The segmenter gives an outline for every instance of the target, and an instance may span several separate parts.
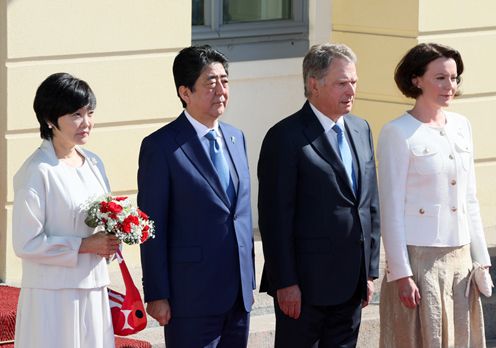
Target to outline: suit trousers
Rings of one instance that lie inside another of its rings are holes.
[[[240,293],[232,308],[226,313],[220,315],[216,315],[199,317],[175,317],[173,312],[169,324],[164,327],[166,347],[169,348],[243,348],[247,346],[249,330],[249,325],[250,313],[246,312],[241,294]]]
[[[355,293],[347,302],[338,305],[324,306],[309,305],[302,302],[300,317],[296,320],[288,317],[280,310],[276,297],[274,300],[274,304],[276,315],[276,329],[275,348],[311,348],[318,341],[318,348],[355,347],[357,342],[361,318],[362,292],[360,286]]]

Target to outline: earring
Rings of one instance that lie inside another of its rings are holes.
[[[48,124],[48,128],[51,129],[52,129],[52,125],[50,124]]]

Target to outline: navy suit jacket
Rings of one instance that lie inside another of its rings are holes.
[[[260,289],[274,295],[277,289],[299,284],[302,294],[302,301],[310,305],[334,305],[343,303],[353,295],[358,286],[366,295],[366,277],[378,278],[379,272],[379,255],[380,241],[378,199],[375,163],[371,132],[367,121],[351,115],[345,115],[345,124],[354,159],[358,183],[357,193],[353,192],[337,150],[332,145],[317,117],[307,101],[302,109],[281,121],[269,130],[263,142],[258,167],[259,189],[259,225],[262,238],[265,262]]]
[[[168,298],[173,317],[217,315],[227,312],[241,293],[246,311],[250,311],[253,300],[253,291],[255,287],[249,174],[244,137],[241,131],[224,123],[218,125],[225,141],[227,153],[232,160],[235,172],[231,174],[235,180],[236,201],[231,203],[222,187],[212,162],[202,146],[195,130],[183,113],[177,119],[148,136],[142,142],[139,159],[138,182],[138,206],[155,221],[156,237],[141,245],[141,259],[145,302]]]

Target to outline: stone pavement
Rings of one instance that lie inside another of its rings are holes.
[[[254,292],[255,300],[254,308],[251,314],[249,344],[249,348],[273,348],[275,322],[275,318],[273,312],[273,302],[271,297],[264,293],[259,293],[258,289]],[[361,330],[358,347],[361,348],[378,348],[379,312],[378,304],[372,304],[364,310]],[[128,337],[131,338],[145,340],[151,343],[154,348],[165,348],[163,332],[163,328],[158,326],[157,322],[149,316],[147,328],[139,333]],[[256,269],[257,273],[256,277],[258,286],[260,279],[263,266],[263,256],[262,245],[260,241],[255,241]],[[119,291],[124,291],[120,274],[117,268],[111,266],[111,273],[112,287]],[[128,265],[136,285],[140,288],[141,268],[137,265]]]
[[[272,298],[264,293],[259,293],[258,289],[254,292],[255,302],[253,310],[251,314],[251,322],[249,344],[250,348],[255,348],[273,347],[275,320],[273,313],[273,305]],[[165,348],[164,341],[163,328],[158,326],[157,322],[148,316],[148,325],[146,329],[141,332],[130,337],[150,342],[154,348]],[[259,282],[263,265],[263,255],[261,241],[255,241],[256,268],[257,272],[256,278],[258,283]],[[125,291],[122,282],[120,271],[112,265],[110,274],[111,276],[112,287],[119,291]],[[127,265],[133,277],[135,283],[141,292],[141,270],[139,265]]]
[[[259,293],[258,289],[254,292],[255,302],[251,317],[251,323],[249,341],[249,348],[273,348],[275,322],[272,298],[265,294]],[[378,295],[380,291],[381,279],[375,281],[376,294],[372,304],[363,310],[362,317],[362,322],[358,344],[358,348],[377,348],[379,337],[379,312]],[[485,321],[487,344],[487,348],[496,348],[496,294],[489,298],[482,298]],[[163,328],[158,326],[157,322],[149,316],[147,328],[138,334],[128,337],[150,342],[154,348],[165,348],[163,333]],[[120,292],[125,291],[120,271],[116,262],[110,264],[111,287]],[[496,285],[496,233],[486,233],[493,266],[490,273]],[[260,281],[263,264],[263,254],[261,240],[256,234],[255,249],[257,278],[257,285]],[[139,264],[127,264],[137,287],[141,292],[141,268]],[[138,259],[139,247],[134,246],[130,247],[125,246],[124,255],[127,260]],[[384,275],[384,253],[381,249],[381,275]],[[19,286],[19,284],[7,284],[13,286]]]
[[[259,293],[257,288],[254,294],[255,296],[255,302],[253,310],[251,314],[251,324],[249,340],[249,348],[269,348],[273,347],[275,320],[273,312],[273,303],[271,297],[263,293]],[[378,294],[380,290],[381,279],[375,281],[376,293],[373,303],[363,310],[362,318],[362,322],[358,344],[358,348],[377,348],[379,337],[379,315]],[[483,304],[486,328],[487,348],[496,348],[496,321],[494,318],[496,311],[496,295],[489,299],[483,298]],[[163,328],[158,326],[157,322],[149,317],[148,327],[144,330],[136,335],[130,336],[130,338],[145,340],[151,343],[154,348],[165,348],[163,333]],[[256,239],[255,246],[257,281],[257,286],[260,280],[263,263],[263,254],[261,242]],[[117,268],[112,266],[111,271],[112,287],[119,291],[124,291],[120,274]],[[128,265],[136,285],[140,288],[141,282],[141,270],[139,265]],[[491,270],[494,281],[496,279],[496,245],[489,248],[493,265],[495,265]],[[384,274],[384,256],[382,253],[381,258],[381,274]]]

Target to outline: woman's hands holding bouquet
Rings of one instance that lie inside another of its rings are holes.
[[[79,253],[90,253],[99,255],[108,259],[112,258],[115,253],[119,247],[120,241],[115,234],[111,234],[104,231],[100,231],[88,237],[83,238],[80,246]]]
[[[98,228],[106,232],[115,236],[120,241],[128,245],[139,244],[143,243],[150,238],[154,238],[155,234],[154,223],[143,211],[132,205],[127,196],[115,196],[107,195],[96,200],[89,202],[87,210],[87,215],[85,222],[89,227]]]
[[[85,221],[86,225],[95,229],[94,233],[90,236],[83,239],[80,248],[79,253],[91,253],[99,255],[108,259],[112,257],[117,250],[121,242],[131,245],[134,244],[141,244],[150,238],[154,238],[154,223],[146,214],[136,207],[132,205],[127,196],[119,196],[115,197],[107,195],[98,199],[87,202],[87,215]]]

